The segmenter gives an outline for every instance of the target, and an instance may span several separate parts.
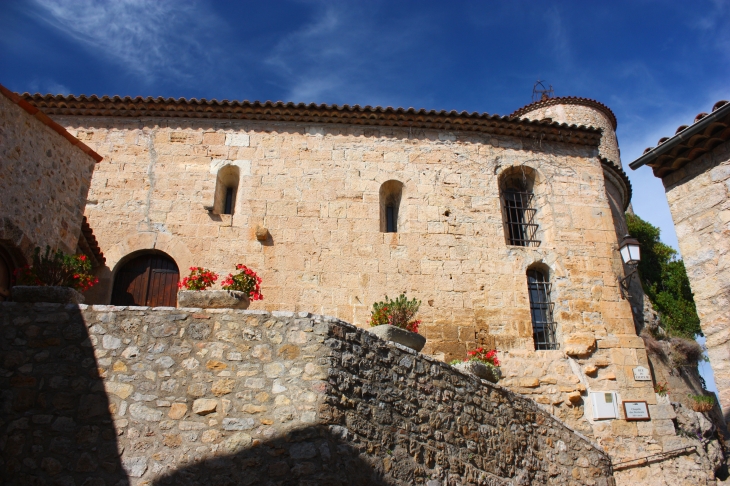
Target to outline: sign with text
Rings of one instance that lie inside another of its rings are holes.
[[[651,375],[649,369],[642,366],[637,367],[633,368],[634,379],[637,381],[652,381]]]
[[[625,413],[626,421],[647,421],[651,420],[648,407],[647,402],[643,401],[624,401],[623,404],[624,411]]]

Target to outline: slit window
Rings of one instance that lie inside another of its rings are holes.
[[[239,170],[238,166],[228,165],[221,168],[218,172],[216,180],[215,196],[213,208],[215,214],[222,214],[233,215],[235,211],[238,187],[239,187]]]
[[[395,208],[392,204],[386,207],[386,232],[393,233],[397,232],[396,222],[395,215]]]
[[[233,191],[234,191],[232,187],[228,187],[227,189],[226,187],[225,205],[224,209],[223,214],[232,214],[233,208]]]
[[[398,224],[400,204],[402,196],[403,184],[396,180],[389,180],[382,184],[379,191],[380,209],[380,232],[393,233],[398,232]]]
[[[559,348],[556,337],[556,326],[553,317],[553,310],[554,304],[550,301],[551,285],[545,274],[539,270],[528,270],[527,275],[531,317],[533,332],[533,337],[536,350],[553,350]]]

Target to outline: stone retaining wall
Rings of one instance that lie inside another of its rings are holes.
[[[498,386],[462,374],[446,364],[389,343],[337,319],[301,313],[185,309],[2,303],[0,307],[2,334],[2,417],[0,437],[2,479],[6,484],[262,484],[394,484],[486,484],[613,484],[609,459],[605,454],[532,402]]]

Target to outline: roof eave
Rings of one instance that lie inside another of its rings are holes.
[[[692,125],[686,128],[661,144],[650,150],[628,165],[632,170],[636,170],[644,165],[646,165],[670,151],[679,144],[690,139],[695,135],[705,130],[708,126],[722,118],[730,115],[730,102],[714,111]]]

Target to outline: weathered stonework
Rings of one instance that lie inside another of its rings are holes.
[[[0,308],[3,360],[3,420],[0,424],[3,478],[8,485],[45,481],[66,484],[163,484],[260,484],[264,479],[279,484],[340,484],[443,484],[612,484],[610,461],[604,453],[532,402],[498,386],[460,373],[447,364],[387,342],[337,319],[301,313],[68,305],[1,303]]]
[[[730,414],[730,220],[730,142],[725,142],[681,169],[662,178],[675,226],[682,256],[686,267],[706,342],[723,410],[727,419]]]
[[[86,198],[96,160],[49,126],[4,95],[0,94],[0,198],[0,242],[10,251],[15,250],[28,260],[36,246],[56,248],[73,253],[77,247]]]

